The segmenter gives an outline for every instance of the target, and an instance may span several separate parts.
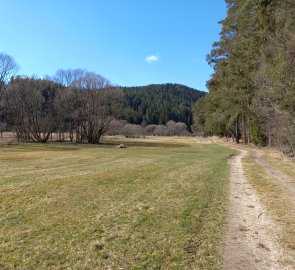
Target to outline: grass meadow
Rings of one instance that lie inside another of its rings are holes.
[[[220,263],[220,250],[226,215],[229,169],[228,158],[235,150],[194,138],[155,138],[140,139],[108,138],[102,145],[79,145],[67,143],[31,144],[0,144],[0,269],[78,269],[217,269]],[[120,143],[125,143],[129,148],[119,149],[115,146]]]

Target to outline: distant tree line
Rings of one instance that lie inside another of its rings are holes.
[[[186,136],[190,135],[186,124],[182,122],[177,122],[170,120],[164,125],[157,125],[153,124],[149,125],[142,125],[132,124],[124,120],[118,120],[116,119],[111,122],[108,130],[105,134],[114,135],[123,135],[130,138],[134,137],[149,136]]]
[[[177,120],[182,117],[190,122],[192,112],[189,106],[195,101],[198,94],[193,92],[178,85],[161,85],[142,88],[137,88],[139,93],[134,89],[115,87],[105,78],[97,74],[80,69],[68,70],[58,70],[55,75],[44,79],[31,78],[26,76],[15,76],[17,68],[13,58],[5,54],[0,54],[0,98],[0,132],[8,130],[13,131],[17,139],[24,142],[46,142],[52,139],[53,133],[58,141],[68,140],[78,142],[99,143],[103,134],[122,134],[128,137],[144,135],[188,135],[188,127],[186,123],[170,120],[169,117]],[[164,109],[155,108],[153,101],[160,107],[162,102],[168,109],[167,100],[174,100],[178,104],[178,108],[186,108],[180,111],[169,109],[167,114]],[[136,120],[132,121],[132,116],[135,112],[137,115]],[[167,118],[160,119],[162,112]],[[154,124],[166,121],[159,125]],[[152,118],[149,117],[152,112]],[[143,112],[140,108],[144,108]]]
[[[214,43],[212,50],[208,57],[208,62],[214,67],[214,73],[208,82],[209,94],[198,100],[194,108],[194,130],[203,131],[207,135],[216,135],[232,137],[236,142],[251,143],[262,145],[278,146],[291,155],[295,155],[295,15],[295,0],[289,0],[226,0],[227,8],[227,16],[222,22],[222,29],[220,40]]]
[[[178,122],[182,122],[186,124],[189,130],[193,122],[192,111],[192,105],[201,97],[205,95],[205,93],[182,85],[169,83],[167,84],[156,84],[140,87],[122,87],[126,98],[125,113],[127,121],[133,124],[140,124],[143,122],[147,124],[164,125],[170,120]]]

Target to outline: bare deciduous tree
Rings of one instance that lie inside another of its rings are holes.
[[[80,69],[61,70],[57,71],[53,79],[54,81],[67,87],[67,89],[63,91],[62,98],[58,101],[68,108],[60,110],[60,116],[67,115],[66,119],[60,121],[61,130],[69,129],[71,141],[73,138],[73,133],[75,130],[76,142],[80,143],[84,142],[93,143],[99,143],[101,137],[107,130],[112,120],[117,116],[119,107],[118,104],[123,100],[123,94],[122,90],[111,88],[109,81],[100,75]]]
[[[75,82],[81,79],[84,75],[86,71],[82,69],[69,69],[67,70],[59,69],[55,74],[52,79],[55,82],[63,85],[67,87],[72,86],[73,86],[74,82]]]
[[[85,119],[82,123],[81,136],[82,134],[81,142],[85,137],[88,143],[99,143],[101,137],[107,130],[112,120],[117,116],[118,112],[115,103],[119,104],[122,99],[122,92],[119,90],[110,88],[108,89],[104,89],[98,90],[94,89],[82,90],[81,94],[84,102],[84,107],[82,111],[82,117]]]
[[[18,77],[12,81],[8,88],[5,91],[5,103],[12,118],[14,123],[14,130],[18,140],[24,141],[47,142],[56,125],[57,121],[57,108],[55,107],[56,103],[58,88],[53,82],[44,80],[38,80]]]
[[[2,98],[5,86],[7,85],[11,78],[13,76],[16,74],[18,67],[16,63],[12,57],[4,53],[0,53],[0,117],[1,133],[1,137],[4,130],[5,131],[7,125],[6,121],[7,121],[6,117],[7,117],[3,109],[3,103]]]
[[[122,133],[122,129],[127,123],[127,121],[125,120],[121,120],[115,119],[111,121],[109,125],[108,129],[106,133],[108,135],[114,136],[115,135],[121,135]]]
[[[67,70],[59,69],[53,77],[52,80],[67,87],[73,87],[79,89],[100,89],[105,88],[110,86],[110,84],[109,80],[108,80],[102,76],[93,72],[89,72],[85,70],[81,69],[69,69]]]
[[[166,126],[162,125],[157,125],[154,131],[154,135],[159,136],[167,136],[168,134],[168,130]]]
[[[155,131],[157,127],[157,125],[153,124],[149,125],[148,124],[145,128],[145,133],[148,135],[155,135]]]
[[[181,122],[176,122],[171,120],[166,123],[166,126],[168,130],[168,134],[172,136],[184,136],[188,134],[187,128],[186,124]]]
[[[122,135],[126,136],[128,138],[134,138],[142,136],[146,135],[145,134],[144,128],[140,125],[132,124],[126,124],[121,130]]]
[[[0,53],[0,97],[1,97],[4,85],[8,83],[12,76],[13,76],[16,74],[18,67],[16,63],[12,57],[4,53]]]

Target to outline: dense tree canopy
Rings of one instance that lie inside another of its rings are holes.
[[[209,95],[195,104],[195,128],[204,131],[206,135],[214,134],[234,137],[237,143],[241,139],[245,144],[249,142],[259,144],[280,145],[290,153],[295,153],[295,101],[295,67],[294,63],[295,47],[295,2],[291,0],[281,1],[277,0],[227,0],[227,16],[222,22],[222,30],[219,41],[213,44],[212,50],[208,57],[208,62],[214,67],[214,73],[210,81],[208,81]]]
[[[205,95],[205,93],[179,84],[154,84],[149,86],[137,87],[124,87],[123,90],[126,98],[125,113],[126,120],[131,123],[138,124],[144,122],[147,124],[166,124],[169,120],[173,120],[177,122],[184,122],[189,128],[192,123],[192,105],[201,97]]]

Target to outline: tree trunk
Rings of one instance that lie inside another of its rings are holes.
[[[239,115],[237,115],[236,119],[235,134],[236,132],[235,137],[236,143],[239,144],[240,137],[239,139],[240,135],[239,134]]]
[[[269,131],[268,138],[268,146],[272,146],[272,142],[270,133]]]
[[[244,114],[242,114],[242,118],[243,134],[243,142],[245,145],[248,144],[247,128],[246,127],[246,118]]]

